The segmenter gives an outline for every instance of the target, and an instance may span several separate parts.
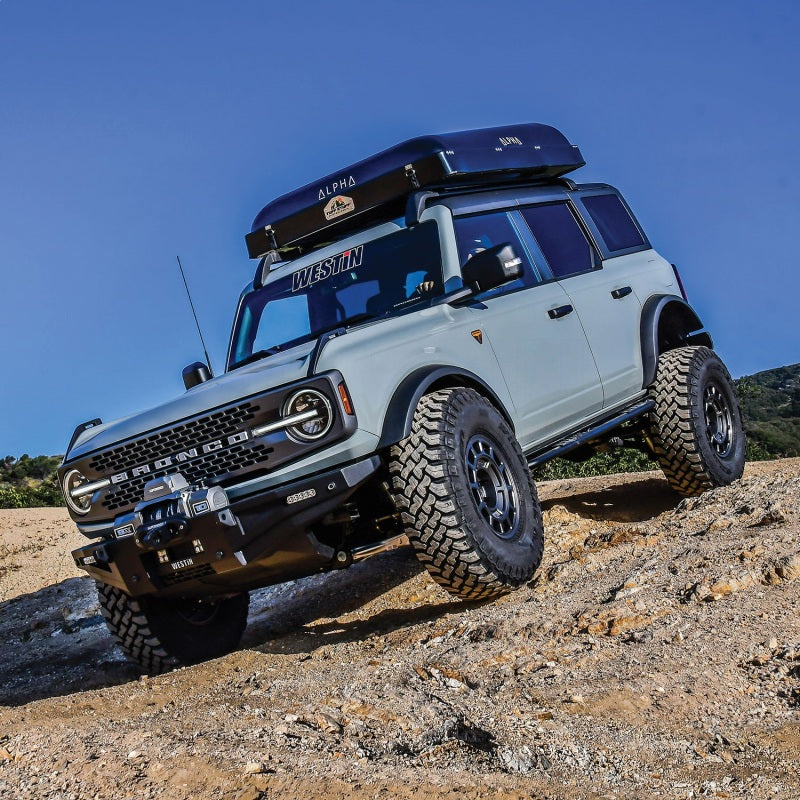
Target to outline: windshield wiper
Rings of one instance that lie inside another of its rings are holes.
[[[344,329],[349,328],[360,323],[376,319],[384,315],[387,312],[376,313],[362,312],[345,318],[345,319],[319,332],[320,334],[337,329]]]
[[[235,369],[248,364],[271,356],[281,351],[281,346],[274,346],[272,347],[259,350],[253,353],[249,356],[235,363],[231,369]]]
[[[371,313],[367,312],[361,313],[345,318],[341,324],[347,327],[384,316],[388,312],[384,311],[379,313]]]

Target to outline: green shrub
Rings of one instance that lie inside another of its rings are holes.
[[[576,462],[563,458],[557,458],[547,462],[533,471],[534,479],[538,481],[580,477],[627,472],[637,472],[658,469],[658,464],[646,453],[631,449],[616,449],[605,452],[598,453],[581,462]]]
[[[24,494],[14,487],[6,485],[0,485],[0,508],[22,508],[27,506],[25,499]]]

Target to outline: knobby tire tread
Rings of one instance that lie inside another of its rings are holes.
[[[107,584],[97,583],[101,612],[114,638],[124,651],[149,672],[160,673],[181,663],[179,659],[170,656],[150,627],[141,605],[136,599],[130,597],[119,589]]]
[[[472,541],[465,529],[463,515],[450,486],[450,478],[455,477],[455,460],[461,456],[457,450],[457,411],[467,403],[491,404],[473,389],[457,388],[436,391],[422,397],[415,412],[410,436],[391,448],[389,466],[392,492],[409,538],[419,559],[436,582],[451,593],[464,599],[477,600],[500,596],[530,580],[541,558],[541,537],[538,544],[539,550],[533,567],[510,566],[504,575],[491,565],[480,539]],[[536,524],[541,525],[541,515],[534,485],[526,466],[525,471],[537,514]],[[517,456],[524,462],[524,458],[512,434]]]
[[[210,627],[197,626],[169,614],[169,605],[159,609],[160,600],[147,598],[142,602],[107,584],[97,583],[102,614],[114,638],[124,651],[147,671],[156,674],[183,664],[188,664],[222,655],[236,647],[246,626],[249,598],[246,593],[219,600],[215,613],[220,615]]]
[[[718,362],[729,382],[730,376],[722,363],[711,348],[703,346],[690,346],[667,351],[659,356],[657,376],[650,390],[650,396],[656,403],[650,414],[653,450],[665,476],[674,490],[685,496],[696,496],[720,484],[708,467],[699,444],[698,431],[699,421],[695,419],[695,399],[692,394],[693,384],[697,383],[697,376],[704,362],[713,359]]]

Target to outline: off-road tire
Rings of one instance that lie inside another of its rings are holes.
[[[415,412],[410,436],[391,448],[389,467],[392,493],[408,536],[419,558],[436,582],[453,595],[466,599],[479,599],[501,595],[529,581],[542,559],[543,533],[541,510],[533,480],[513,431],[497,409],[476,391],[466,388],[453,388],[433,392],[422,397]]]
[[[249,595],[244,593],[225,598],[204,601],[202,605],[198,602],[150,597],[132,598],[117,588],[106,584],[97,583],[102,614],[113,636],[124,651],[147,671],[156,674],[181,665],[194,663],[216,657],[231,651],[238,645],[247,622]]]
[[[742,475],[745,458],[745,439],[740,412],[733,384],[725,366],[711,348],[691,346],[679,348],[662,353],[659,357],[656,379],[650,388],[650,396],[656,403],[650,414],[650,428],[653,450],[667,479],[674,490],[685,496],[697,495],[711,488],[730,484]]]

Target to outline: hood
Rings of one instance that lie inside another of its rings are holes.
[[[91,452],[111,446],[131,438],[217,408],[301,379],[306,376],[309,356],[316,342],[311,341],[283,353],[277,354],[224,374],[196,386],[179,397],[148,410],[90,428],[80,435],[65,458],[65,462],[84,456]]]

